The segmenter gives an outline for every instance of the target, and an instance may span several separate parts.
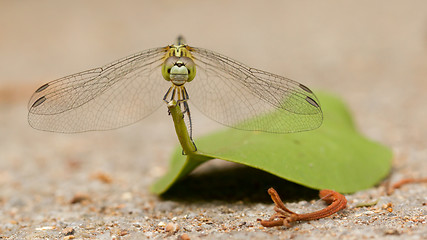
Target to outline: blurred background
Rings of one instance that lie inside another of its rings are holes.
[[[42,132],[32,129],[27,122],[27,103],[33,91],[46,82],[74,73],[100,66],[142,50],[174,43],[178,35],[182,34],[190,45],[209,49],[223,54],[251,66],[294,79],[314,89],[333,92],[345,100],[354,114],[358,128],[366,135],[391,147],[394,151],[396,168],[407,169],[402,175],[412,174],[418,177],[425,169],[427,125],[427,110],[424,103],[427,87],[427,1],[364,0],[358,1],[243,1],[193,1],[189,0],[171,1],[65,1],[42,0],[38,1],[0,1],[0,184],[5,187],[0,190],[4,202],[9,202],[17,194],[38,196],[51,195],[68,198],[76,191],[107,191],[103,185],[86,185],[90,176],[99,172],[108,173],[126,188],[148,194],[148,186],[167,170],[168,156],[177,143],[171,119],[166,113],[166,107],[140,122],[119,130],[68,135]],[[199,113],[194,113],[195,136],[203,134],[219,126]]]

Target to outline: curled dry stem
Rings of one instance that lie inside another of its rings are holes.
[[[391,195],[394,191],[394,190],[399,188],[403,186],[404,185],[414,183],[427,183],[427,178],[406,178],[397,182],[392,185],[389,183],[387,187],[386,186],[387,195]]]
[[[272,199],[275,204],[275,209],[276,213],[271,216],[269,220],[264,220],[258,219],[262,226],[266,227],[283,226],[290,227],[290,223],[297,221],[305,221],[314,220],[326,217],[331,215],[345,208],[347,203],[346,199],[343,195],[331,190],[321,190],[319,193],[320,198],[330,205],[327,207],[321,210],[310,213],[300,214],[293,212],[287,208],[285,206],[277,192],[273,188],[269,188],[268,192]]]

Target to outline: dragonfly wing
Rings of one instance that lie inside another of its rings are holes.
[[[162,97],[170,85],[161,75],[161,66],[167,48],[155,48],[138,53],[101,67],[68,76],[48,83],[37,89],[30,99],[28,119],[31,126],[37,129],[58,132],[81,132],[95,130],[103,130],[112,129],[131,124],[149,115],[162,104]]]
[[[197,48],[190,48],[197,67],[196,79],[186,85],[190,96],[190,101],[202,112],[214,120],[227,126],[245,130],[256,130],[268,132],[285,133],[303,131],[318,128],[324,119],[318,99],[310,89],[303,85],[290,79],[270,73],[252,68],[222,55],[205,49]]]

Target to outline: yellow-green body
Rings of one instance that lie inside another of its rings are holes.
[[[162,67],[162,75],[165,80],[169,81],[173,84],[168,90],[163,99],[168,105],[169,113],[172,115],[177,135],[183,148],[184,153],[188,154],[197,150],[193,141],[192,140],[192,128],[190,110],[187,101],[189,98],[188,94],[184,86],[185,83],[193,80],[196,75],[196,66],[191,55],[189,46],[182,44],[178,45],[172,45],[167,47],[167,54],[165,54],[165,58]],[[183,120],[185,112],[187,114],[189,123],[189,133]],[[183,112],[177,112],[176,108],[180,109],[181,104],[183,104]]]
[[[162,65],[162,74],[165,80],[170,81],[175,85],[179,86],[182,85],[186,82],[189,82],[193,80],[196,74],[196,66],[193,60],[194,59],[190,52],[190,47],[187,45],[172,45],[167,47],[167,54],[165,54],[165,59]],[[187,75],[184,83],[176,81],[174,81],[174,75]]]

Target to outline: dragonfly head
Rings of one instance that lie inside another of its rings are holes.
[[[196,67],[194,62],[191,58],[187,57],[181,57],[171,56],[166,59],[162,66],[162,74],[165,80],[170,81],[174,84],[178,86],[182,85],[187,82],[189,82],[193,80],[196,74]]]

